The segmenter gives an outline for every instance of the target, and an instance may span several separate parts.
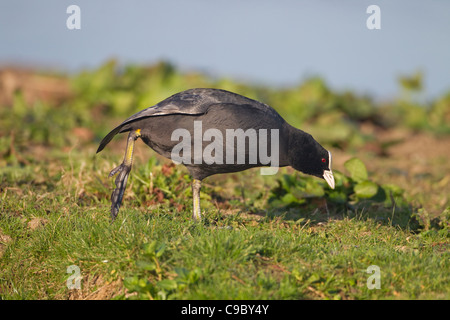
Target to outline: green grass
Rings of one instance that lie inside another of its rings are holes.
[[[370,98],[349,92],[333,92],[321,78],[312,78],[290,88],[278,89],[237,83],[227,79],[212,79],[198,73],[182,74],[166,62],[147,67],[118,65],[112,60],[99,68],[70,76],[58,76],[56,83],[68,86],[69,95],[55,99],[42,94],[22,72],[19,80],[29,84],[8,94],[13,98],[0,106],[0,299],[450,299],[449,237],[450,207],[450,168],[448,160],[450,93],[422,105],[408,95],[380,105]],[[115,181],[106,177],[123,158],[124,140],[116,139],[100,155],[94,156],[100,139],[128,116],[177,92],[194,87],[216,87],[236,92],[272,105],[289,123],[310,133],[332,153],[337,188],[330,191],[325,182],[284,167],[276,176],[261,176],[257,170],[211,177],[203,182],[201,197],[204,219],[199,223],[192,222],[190,178],[185,170],[159,158],[138,139],[136,146],[135,161],[118,219],[110,223],[110,197]],[[367,268],[374,265],[380,269],[380,289],[369,289]],[[81,273],[81,289],[68,289],[67,280],[76,274],[66,272],[70,266],[77,266]]]
[[[74,206],[65,212],[57,209],[65,205],[57,199],[42,204],[43,208],[25,208],[23,216],[1,219],[2,232],[12,235],[13,241],[7,248],[2,260],[1,292],[3,299],[64,299],[70,294],[66,286],[68,265],[79,266],[83,277],[99,274],[106,280],[125,279],[127,283],[132,283],[133,278],[145,280],[145,287],[136,289],[130,285],[139,295],[130,298],[149,298],[148,292],[156,292],[151,298],[188,299],[353,299],[428,298],[449,299],[449,265],[448,240],[438,232],[425,235],[413,235],[400,229],[381,225],[371,220],[349,219],[337,220],[318,226],[311,226],[285,222],[281,219],[264,219],[258,222],[238,216],[220,219],[214,214],[207,215],[204,223],[194,224],[185,213],[176,214],[162,210],[144,213],[130,209],[123,210],[121,218],[114,224],[109,223],[107,208],[86,211]],[[146,259],[144,245],[153,241],[165,245],[165,250],[158,260],[160,270],[142,268],[136,262]],[[381,271],[381,289],[369,290],[366,285],[368,275],[365,270],[371,265],[378,265]],[[177,267],[198,273],[198,279],[183,285],[177,282]],[[41,228],[30,231],[24,222],[37,217],[48,220]],[[167,279],[175,281],[175,286],[161,289],[157,284]],[[118,294],[117,298],[126,298],[125,294]],[[51,212],[43,215],[42,210]]]
[[[417,233],[377,218],[377,214],[361,211],[342,213],[335,212],[328,218],[322,213],[307,209],[290,209],[289,214],[248,214],[245,205],[235,205],[242,210],[234,214],[214,207],[207,198],[201,201],[207,211],[202,223],[194,223],[191,218],[189,191],[180,202],[187,206],[178,212],[169,201],[147,207],[145,200],[132,200],[136,195],[131,191],[140,189],[137,179],[131,178],[129,191],[117,220],[111,224],[109,216],[109,200],[110,186],[105,186],[107,169],[114,166],[105,159],[95,166],[81,155],[71,157],[62,160],[61,169],[34,170],[14,168],[3,182],[14,180],[21,188],[7,187],[2,196],[0,222],[2,245],[0,295],[1,299],[66,299],[74,296],[76,289],[68,290],[66,283],[68,277],[67,268],[72,265],[79,266],[82,278],[80,296],[93,298],[105,286],[110,286],[111,295],[98,298],[141,299],[450,299],[450,267],[448,229],[430,229]],[[369,275],[366,271],[370,265],[379,266],[381,274],[381,288],[369,290],[366,284]],[[155,181],[186,179],[177,169],[162,178],[155,172]],[[251,178],[252,172],[244,174],[247,180]],[[147,170],[145,165],[133,171]]]

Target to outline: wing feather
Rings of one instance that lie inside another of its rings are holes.
[[[98,154],[108,144],[117,133],[129,131],[125,126],[135,121],[148,117],[178,114],[198,115],[206,113],[211,106],[218,104],[228,103],[238,105],[245,105],[248,107],[254,107],[268,113],[279,116],[277,112],[269,106],[260,102],[225,90],[217,89],[198,88],[188,90],[175,94],[155,105],[145,109],[133,115],[127,119],[105,136],[101,142],[97,152]]]

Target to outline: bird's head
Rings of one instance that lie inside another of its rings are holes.
[[[333,189],[335,188],[335,182],[332,170],[332,156],[330,152],[324,148],[310,135],[302,132],[302,135],[290,143],[289,158],[290,163],[293,168],[307,174],[325,179],[329,186]]]

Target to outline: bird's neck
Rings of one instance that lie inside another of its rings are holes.
[[[311,135],[301,130],[289,125],[289,138],[288,145],[287,160],[290,166],[297,170],[302,171],[301,165],[304,151],[309,149],[309,148],[312,143],[313,139]]]

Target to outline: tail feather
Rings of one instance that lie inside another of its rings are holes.
[[[120,125],[114,129],[103,138],[98,148],[96,153],[98,153],[102,151],[108,143],[112,140],[114,136],[120,132],[124,132],[120,130],[124,127],[121,125]]]

